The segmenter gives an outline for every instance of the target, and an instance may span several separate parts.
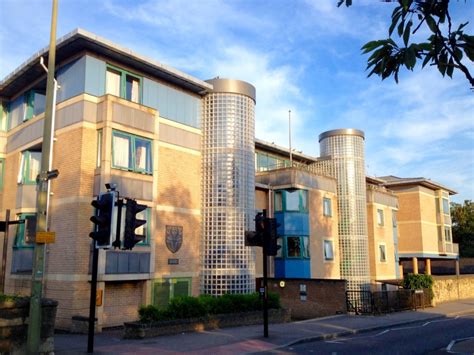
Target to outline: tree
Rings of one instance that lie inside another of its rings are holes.
[[[454,241],[459,243],[460,255],[463,257],[474,257],[474,203],[470,200],[465,200],[463,205],[456,203],[451,203],[452,232]]]
[[[392,75],[397,83],[399,71],[403,66],[412,71],[418,60],[422,60],[422,68],[428,64],[436,66],[443,77],[447,74],[451,79],[455,69],[463,73],[469,82],[472,90],[474,90],[474,78],[465,63],[474,62],[474,36],[466,34],[464,30],[469,22],[461,23],[456,27],[453,23],[449,10],[449,0],[380,0],[386,2],[398,2],[398,6],[393,11],[391,17],[391,24],[388,30],[389,38],[382,40],[376,40],[368,42],[361,48],[364,54],[372,52],[367,62],[368,77],[375,74],[380,76],[383,80]],[[425,42],[415,43],[410,43],[410,36],[416,33],[423,26],[427,26],[431,34]],[[344,4],[348,7],[352,5],[352,0],[339,0],[338,6]],[[398,44],[392,37],[394,31],[401,40]]]

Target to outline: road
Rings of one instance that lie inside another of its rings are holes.
[[[333,355],[344,354],[434,354],[448,354],[447,348],[451,349],[451,353],[455,353],[457,345],[452,340],[472,337],[473,340],[468,342],[473,344],[472,348],[462,347],[463,353],[474,354],[474,313],[467,314],[451,318],[436,320],[423,323],[386,329],[386,330],[333,339],[329,340],[312,342],[291,346],[270,352],[264,352],[268,354],[329,354]]]

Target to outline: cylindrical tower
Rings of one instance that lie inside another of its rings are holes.
[[[337,180],[337,186],[339,221],[338,227],[340,246],[341,277],[348,281],[348,290],[368,289],[370,285],[370,267],[369,263],[366,200],[365,166],[364,147],[364,132],[354,129],[336,129],[320,134],[319,139],[321,156],[331,156],[333,173]]]
[[[248,83],[239,80],[221,79],[214,79],[206,81],[213,85],[213,90],[204,97],[202,129],[203,134],[202,157],[202,199],[201,292],[206,294],[221,295],[228,293],[248,293],[255,291],[255,254],[252,248],[245,246],[244,230],[251,230],[255,211],[254,195],[255,181],[254,147],[255,135],[255,88]]]

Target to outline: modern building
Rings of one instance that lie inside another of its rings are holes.
[[[364,168],[364,133],[353,129],[334,130],[322,133],[320,139],[322,157],[316,158],[256,139],[254,134],[256,89],[244,81],[217,78],[204,81],[140,55],[79,28],[57,40],[56,77],[60,87],[57,92],[52,167],[59,170],[59,177],[51,182],[49,229],[56,232],[56,242],[46,246],[44,295],[59,300],[57,323],[58,328],[70,328],[73,315],[87,316],[89,307],[91,244],[92,199],[105,190],[105,183],[115,183],[121,196],[135,199],[148,207],[140,216],[148,222],[141,230],[146,239],[132,250],[99,250],[98,286],[101,303],[96,309],[100,326],[115,326],[136,318],[140,304],[166,305],[171,298],[182,295],[246,293],[255,291],[255,278],[262,276],[262,257],[259,248],[244,247],[244,231],[253,229],[255,213],[264,209],[279,222],[279,254],[269,262],[270,275],[279,278],[347,279],[349,289],[364,289],[401,276],[397,260],[429,260],[435,256],[456,258],[457,250],[444,226],[450,226],[449,214],[442,213],[446,197],[455,192],[427,180],[401,183],[385,178],[366,178]],[[40,167],[45,101],[46,75],[40,64],[41,56],[47,61],[48,51],[45,47],[0,82],[0,221],[9,209],[14,218],[34,220],[36,209],[36,180]],[[6,292],[10,294],[30,294],[33,246],[24,225],[11,229],[7,247]],[[433,229],[441,233],[440,244],[431,242]],[[420,202],[419,212],[410,212],[416,198]],[[426,204],[434,211],[425,218]]]

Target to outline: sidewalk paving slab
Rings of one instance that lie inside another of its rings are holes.
[[[377,316],[340,315],[295,322],[269,325],[269,338],[263,338],[263,325],[246,326],[221,329],[196,333],[189,333],[136,340],[132,339],[121,339],[122,331],[105,331],[95,336],[95,353],[100,354],[112,353],[129,354],[150,354],[154,353],[173,354],[187,353],[200,354],[242,354],[269,351],[296,344],[344,336],[434,320],[469,313],[474,313],[474,299],[457,301],[440,304],[435,307],[411,311],[400,312]],[[57,354],[82,354],[86,352],[87,344],[87,335],[59,334],[55,338]]]

